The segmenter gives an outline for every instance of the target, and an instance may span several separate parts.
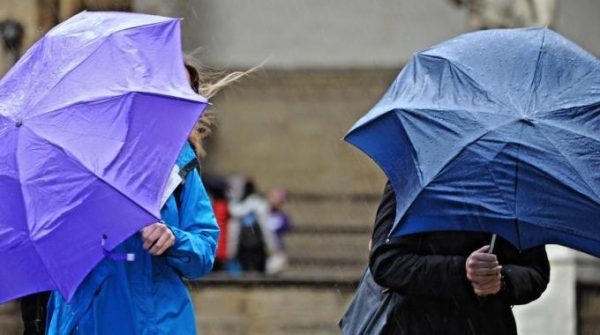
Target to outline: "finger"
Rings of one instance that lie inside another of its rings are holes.
[[[500,281],[500,277],[494,276],[489,276],[485,277],[476,277],[471,280],[472,285],[478,285],[483,286],[492,284]]]
[[[483,276],[475,277],[473,278],[472,285],[481,285],[479,286],[488,285],[494,283],[501,283],[501,278],[503,277],[499,274],[491,276]]]
[[[146,250],[147,250],[154,244],[155,240],[156,239],[152,239],[152,233],[153,235],[155,230],[154,229],[150,231],[149,232],[146,236],[142,236],[143,245],[141,246]]]
[[[497,258],[495,254],[481,253],[480,253],[476,251],[469,255],[468,259],[470,260],[477,261],[489,262],[490,261],[497,261]]]
[[[501,278],[499,277],[495,277],[491,278],[481,278],[481,281],[472,282],[472,286],[475,288],[482,289],[486,289],[500,285],[501,285]]]
[[[143,247],[145,250],[149,250],[156,242],[161,236],[166,228],[164,225],[158,225],[160,226],[156,226],[146,239],[143,238],[144,244],[143,242]]]
[[[160,247],[160,249],[156,251],[156,255],[161,255],[166,252],[169,248],[173,246],[174,244],[175,239],[173,234],[169,234],[165,239],[165,240],[164,244]]]
[[[473,254],[468,258],[475,260],[473,261],[486,262],[497,262],[497,258],[495,254],[477,253]]]
[[[487,253],[489,251],[490,247],[490,245],[486,245],[482,247],[473,252],[474,253]]]
[[[468,273],[472,276],[490,276],[500,274],[502,269],[502,266],[495,266],[497,267],[489,268],[478,268],[468,269]]]
[[[143,239],[147,239],[158,226],[160,223],[157,222],[149,225],[145,227],[140,231],[142,238]]]
[[[151,240],[148,238],[144,240],[143,239],[143,244],[142,246],[144,250],[149,250],[155,242],[155,240]]]
[[[481,262],[469,260],[466,265],[466,268],[469,272],[470,269],[472,271],[482,269],[494,269],[500,267],[500,265],[496,262]]]
[[[501,266],[496,262],[480,262],[472,260],[467,260],[466,269],[467,273],[469,273],[474,274],[479,272],[480,271],[489,271],[491,270],[492,272],[496,269],[500,268],[501,270]]]
[[[467,277],[469,281],[474,282],[485,281],[489,281],[490,279],[489,278],[501,277],[501,271],[502,267],[498,266],[497,268],[491,269],[478,269],[477,271],[473,269],[468,269],[467,272]]]
[[[163,254],[168,248],[172,246],[174,241],[174,237],[172,233],[169,231],[165,231],[165,233],[160,236],[149,251],[152,255],[158,256]]]

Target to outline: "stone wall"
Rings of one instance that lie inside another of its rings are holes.
[[[38,22],[36,0],[0,0],[0,21],[9,19],[19,22],[24,29],[24,34],[22,44],[21,53],[23,53],[40,37],[40,32],[37,28],[38,26]],[[5,52],[2,43],[0,43],[0,79],[14,63],[14,59]]]
[[[20,55],[24,54],[30,47],[34,43],[49,30],[58,23],[67,19],[83,10],[105,10],[130,11],[132,7],[132,0],[0,0],[0,21],[9,19],[14,20],[20,23],[24,29],[24,34]],[[0,78],[6,73],[14,63],[13,57],[8,57],[0,44]]]
[[[206,163],[207,170],[227,174],[237,173],[256,177],[259,186],[284,185],[293,192],[310,192],[330,194],[367,193],[380,194],[384,180],[383,173],[368,157],[342,139],[351,126],[377,102],[395,77],[399,69],[375,70],[310,71],[257,71],[225,91],[213,101],[218,123]]]
[[[237,174],[254,178],[259,190],[264,192],[274,185],[282,186],[290,192],[292,200],[288,208],[296,225],[355,227],[372,227],[378,198],[385,182],[385,176],[378,166],[359,150],[342,139],[351,126],[377,102],[400,69],[384,70],[371,70],[309,71],[257,71],[226,90],[213,101],[218,123],[208,149],[208,156],[205,162],[205,171],[229,176]],[[361,196],[371,200],[361,201]]]
[[[0,304],[0,335],[19,335],[23,333],[22,326],[17,302],[12,301],[4,304]]]

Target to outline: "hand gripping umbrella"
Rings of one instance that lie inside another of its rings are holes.
[[[458,230],[491,232],[501,235],[520,249],[551,243],[564,245],[600,257],[600,61],[549,28],[494,30],[468,33],[416,54],[378,103],[352,127],[345,139],[369,155],[384,171],[393,185],[397,199],[397,214],[393,236],[429,231]]]
[[[106,237],[106,249],[110,250],[143,227],[159,219],[161,195],[180,150],[207,101],[193,92],[186,78],[180,39],[180,19],[125,13],[83,12],[55,27],[33,46],[0,82],[0,236],[0,303],[21,296],[43,290],[59,290],[66,299],[70,298],[81,281],[103,257],[102,238]]]

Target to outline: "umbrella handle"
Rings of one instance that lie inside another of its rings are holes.
[[[493,234],[492,237],[490,244],[490,248],[488,252],[488,253],[492,254],[494,250],[496,239],[497,235],[495,234]]]

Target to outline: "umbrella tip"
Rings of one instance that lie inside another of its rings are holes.
[[[23,123],[22,120],[18,120],[15,125],[17,128],[22,126]]]
[[[523,117],[522,116],[521,121],[529,125],[534,125],[534,119],[529,117]]]

